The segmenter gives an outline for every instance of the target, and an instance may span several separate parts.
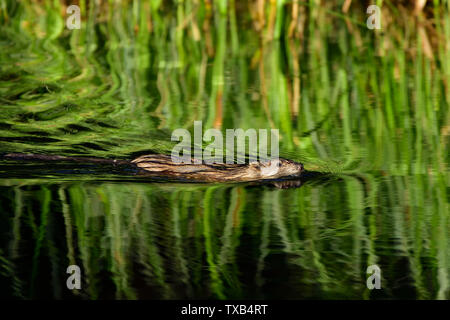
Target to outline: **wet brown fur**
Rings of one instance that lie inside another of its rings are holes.
[[[238,181],[251,181],[269,179],[273,179],[290,176],[300,176],[304,169],[302,164],[289,160],[281,158],[265,162],[253,162],[249,164],[209,164],[204,161],[200,163],[194,163],[194,159],[191,159],[191,163],[182,163],[174,162],[170,156],[164,155],[157,154],[153,155],[144,155],[132,161],[135,165],[150,174],[183,178],[196,181],[215,182]]]

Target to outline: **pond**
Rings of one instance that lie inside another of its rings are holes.
[[[203,129],[279,129],[280,156],[303,163],[307,170],[327,173],[326,177],[304,181],[284,189],[270,183],[186,183],[137,177],[94,165],[0,160],[0,297],[24,299],[450,299],[449,139],[450,129],[450,20],[447,5],[433,12],[433,27],[412,16],[403,17],[405,8],[383,8],[383,30],[367,29],[365,8],[353,3],[345,17],[334,0],[320,7],[285,4],[281,9],[259,1],[249,1],[248,6],[231,0],[212,5],[209,1],[163,2],[81,2],[81,30],[66,28],[66,7],[57,1],[3,2],[7,8],[0,16],[0,153],[27,153],[129,160],[146,152],[170,154],[174,144],[170,135],[177,127],[193,131],[194,121],[202,121]],[[78,265],[81,272],[81,290],[67,289],[68,266]],[[367,288],[368,268],[375,265],[381,270],[380,289]]]

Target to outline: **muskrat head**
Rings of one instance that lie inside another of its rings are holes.
[[[270,179],[283,177],[290,176],[299,176],[305,170],[302,164],[294,161],[281,158],[277,159],[272,159],[268,161],[264,161],[252,163],[251,166],[258,170],[261,177],[262,178]]]

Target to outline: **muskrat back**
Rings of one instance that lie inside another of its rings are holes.
[[[130,162],[133,163],[147,174],[154,175],[160,175],[183,178],[199,181],[211,182],[216,181],[220,182],[229,181],[251,181],[269,179],[275,179],[283,177],[294,176],[299,177],[304,170],[303,165],[294,161],[281,158],[266,161],[252,162],[248,164],[237,164],[207,163],[203,161],[200,163],[195,163],[194,159],[191,159],[190,163],[183,163],[180,161],[174,161],[169,155],[154,154],[150,155],[143,155]]]

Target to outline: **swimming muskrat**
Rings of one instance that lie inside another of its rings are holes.
[[[289,177],[299,177],[304,171],[303,164],[290,160],[281,158],[264,161],[252,162],[248,164],[209,164],[204,161],[200,163],[177,163],[172,160],[171,156],[160,154],[143,155],[131,161],[127,160],[118,160],[98,158],[74,157],[34,154],[11,153],[3,156],[8,159],[24,160],[84,163],[106,164],[128,168],[131,167],[136,169],[138,175],[156,176],[201,182],[239,182],[278,179]]]
[[[197,181],[214,182],[237,181],[251,181],[269,179],[274,179],[291,176],[300,176],[304,169],[302,164],[282,158],[265,161],[253,162],[249,164],[208,164],[203,161],[199,164],[191,163],[192,164],[180,163],[174,163],[171,157],[166,155],[156,154],[158,155],[144,155],[130,162],[137,165],[135,166],[152,173],[163,173],[170,176],[184,178]]]

